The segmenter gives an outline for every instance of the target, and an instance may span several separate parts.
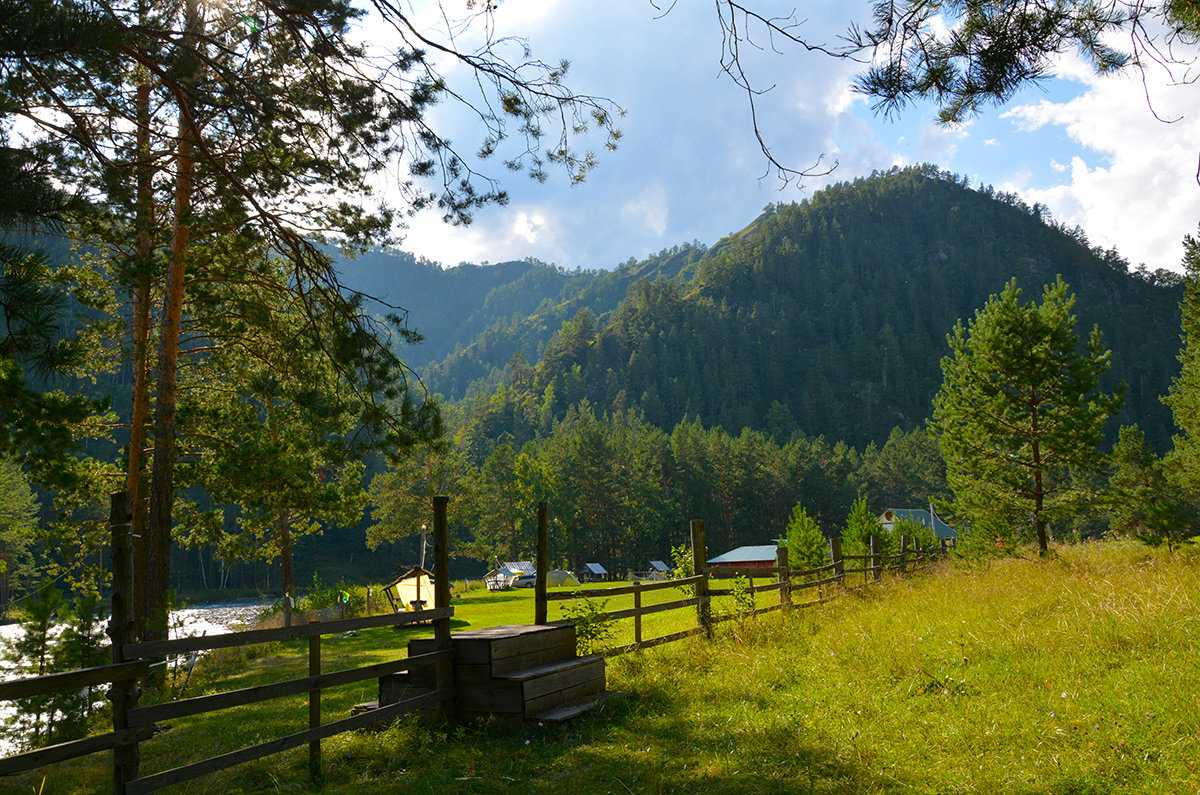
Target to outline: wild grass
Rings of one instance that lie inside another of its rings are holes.
[[[975,565],[959,562],[931,572],[851,591],[823,606],[720,624],[716,641],[694,639],[608,660],[609,689],[628,693],[566,726],[532,726],[518,731],[409,718],[379,732],[348,733],[324,742],[323,781],[309,784],[304,750],[292,751],[174,788],[191,793],[286,791],[337,793],[396,791],[483,793],[595,792],[861,793],[865,792],[972,793],[1191,793],[1200,789],[1200,558],[1191,550],[1174,554],[1118,542],[1059,548],[1051,560],[1011,559]],[[144,770],[162,769],[259,734],[264,739],[304,727],[305,706],[270,702],[270,706],[191,723],[182,721],[143,746]],[[278,680],[281,669],[302,676],[303,649],[283,643],[260,656],[219,666],[214,655],[202,687]],[[456,620],[480,626],[531,621],[530,592],[470,592],[456,602]],[[375,630],[325,644],[326,671],[385,658],[401,647],[408,633]],[[47,792],[107,791],[107,758],[101,754],[88,763],[48,770]],[[362,693],[324,694],[326,720],[343,716]],[[10,782],[31,793],[39,782],[29,777]]]

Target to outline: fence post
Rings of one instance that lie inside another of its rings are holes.
[[[782,584],[779,593],[779,598],[780,604],[785,606],[784,610],[790,609],[791,603],[791,578],[789,564],[789,554],[786,546],[778,546],[776,555],[777,581]]]
[[[900,569],[901,573],[907,573],[907,557],[909,540],[907,535],[901,535],[900,542]]]
[[[708,593],[708,574],[705,529],[704,519],[691,520],[690,526],[693,560],[693,574],[698,575],[703,574],[705,578],[696,583],[695,593],[698,600],[697,613],[699,626],[703,627],[707,638],[712,639],[712,631],[711,610]]]
[[[642,605],[642,593],[640,589],[634,591],[633,596],[634,607],[636,611],[634,617],[634,643],[640,645],[642,641],[642,617],[640,612]],[[637,586],[641,584],[636,581],[632,585]]]
[[[134,580],[130,503],[127,493],[119,492],[111,494],[109,522],[111,537],[113,573],[110,620],[107,632],[111,640],[113,664],[128,661],[124,653],[124,645],[132,640],[135,624],[133,613]],[[140,745],[135,741],[116,746],[113,750],[113,795],[124,795],[127,782],[138,779],[140,764]],[[140,688],[136,679],[113,683],[107,694],[113,705],[113,731],[123,731],[129,728],[127,711],[137,706]]]
[[[309,663],[308,670],[309,676],[319,676],[321,672],[321,635],[316,635],[309,638]],[[318,686],[309,690],[309,729],[317,729],[321,724],[321,690]],[[309,771],[311,781],[317,781],[320,777],[321,755],[321,743],[319,739],[309,743]]]
[[[436,496],[431,499],[433,504],[434,554],[434,605],[436,609],[450,608],[449,548],[447,512],[448,496]],[[456,712],[453,696],[454,686],[454,671],[453,660],[438,661],[435,666],[436,688],[446,693],[441,709],[444,717],[449,718]],[[440,651],[451,649],[451,620],[448,616],[434,620],[435,649]]]
[[[881,555],[881,546],[880,537],[873,533],[870,537],[870,553],[871,581],[876,582],[882,578],[881,566],[882,562]]]
[[[914,538],[914,547],[915,569],[921,569],[925,567],[924,552],[919,538]]]
[[[834,567],[834,575],[839,585],[844,586],[844,562],[841,539],[840,536],[830,537],[831,560]]]
[[[548,507],[546,501],[540,501],[537,507],[537,537],[535,591],[535,625],[544,625],[548,623],[547,584],[548,574]]]

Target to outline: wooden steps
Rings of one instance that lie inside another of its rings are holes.
[[[575,627],[568,625],[544,625],[540,626],[504,626],[452,634],[451,644],[455,652],[455,712],[463,717],[490,717],[508,720],[565,720],[595,705],[605,693],[605,663],[602,657],[576,657]],[[378,705],[386,705],[431,691],[435,684],[433,667],[426,667],[407,673],[380,677]],[[433,651],[433,638],[410,640],[409,657]]]

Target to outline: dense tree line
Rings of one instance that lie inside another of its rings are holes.
[[[1126,381],[1129,390],[1120,423],[1137,423],[1159,451],[1169,447],[1173,424],[1161,400],[1175,371],[1181,289],[1176,280],[1134,270],[1114,252],[1094,250],[1080,232],[1055,224],[1043,210],[988,188],[972,191],[961,178],[926,166],[889,171],[827,188],[801,204],[772,205],[746,229],[705,250],[686,250],[687,265],[663,269],[661,256],[642,263],[651,276],[629,282],[619,301],[565,300],[526,318],[504,320],[427,372],[429,385],[454,401],[473,391],[478,404],[513,388],[521,394],[522,417],[483,417],[483,437],[498,429],[524,440],[584,398],[602,410],[642,409],[648,421],[668,430],[686,416],[731,429],[751,427],[785,440],[794,431],[840,439],[859,447],[885,438],[895,425],[909,430],[923,425],[939,383],[947,330],[980,307],[1012,278],[1034,292],[1061,274],[1078,296],[1078,313],[1084,325],[1098,324],[1114,354],[1105,387]],[[505,380],[504,369],[518,354],[532,369],[531,377]]]
[[[367,534],[373,548],[413,535],[429,520],[425,483],[452,495],[451,522],[456,539],[456,553],[484,563],[533,557],[537,501],[548,501],[551,524],[551,557],[557,564],[579,569],[584,562],[599,562],[615,572],[644,569],[650,559],[669,559],[670,548],[686,542],[689,519],[705,518],[713,552],[742,545],[771,543],[784,535],[794,507],[801,502],[826,536],[837,534],[857,496],[874,506],[919,507],[949,495],[936,445],[925,432],[894,430],[883,445],[857,450],[844,443],[797,434],[781,442],[749,427],[735,434],[691,420],[680,421],[669,433],[648,422],[638,409],[602,413],[585,400],[572,407],[544,433],[521,443],[502,431],[487,448],[469,447],[469,433],[459,434],[457,446],[430,450],[407,467],[375,475],[371,488],[373,522]],[[435,485],[425,473],[438,472]]]

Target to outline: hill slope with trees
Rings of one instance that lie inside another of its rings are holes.
[[[1168,445],[1174,425],[1161,400],[1178,369],[1180,284],[1170,274],[1133,272],[1119,254],[1093,249],[1079,231],[1066,230],[1015,197],[969,188],[963,180],[928,166],[895,170],[831,187],[802,203],[771,206],[743,231],[727,238],[677,270],[637,280],[610,313],[575,299],[578,310],[541,349],[514,346],[534,367],[516,361],[508,370],[508,398],[477,400],[471,415],[488,427],[483,435],[528,439],[585,397],[599,411],[639,408],[649,422],[668,430],[685,417],[734,432],[749,426],[786,441],[795,431],[842,440],[859,447],[886,439],[892,428],[912,429],[923,425],[941,380],[940,360],[948,351],[945,337],[958,319],[967,319],[1012,278],[1033,295],[1061,275],[1078,297],[1076,308],[1081,332],[1097,323],[1114,357],[1105,387],[1126,381],[1129,393],[1119,424],[1137,422],[1160,450]],[[453,374],[469,354],[461,352],[431,369],[430,384],[464,383]],[[554,315],[534,315],[517,325],[548,327]],[[495,326],[464,351],[486,349]],[[446,389],[448,397],[466,394],[460,389]]]

